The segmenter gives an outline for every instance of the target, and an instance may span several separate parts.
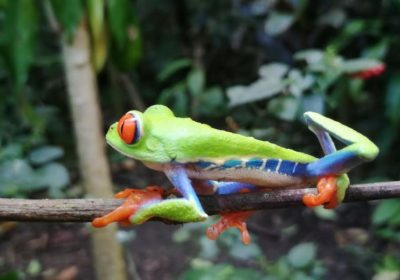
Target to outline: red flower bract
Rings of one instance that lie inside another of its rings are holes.
[[[381,75],[385,70],[385,66],[384,64],[380,64],[376,66],[362,71],[351,74],[352,79],[353,78],[360,79],[368,79],[377,76]]]

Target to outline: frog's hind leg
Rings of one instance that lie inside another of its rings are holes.
[[[248,245],[251,241],[250,235],[247,228],[246,221],[255,211],[238,211],[240,212],[224,213],[220,214],[221,218],[218,222],[212,225],[206,230],[206,234],[208,238],[212,240],[216,240],[224,231],[232,227],[238,228],[241,234],[242,243]],[[215,193],[223,195],[241,192],[247,192],[256,188],[256,186],[250,184],[235,182],[217,182],[211,181],[210,183],[215,186]]]
[[[349,185],[349,180],[347,174],[343,174],[338,176],[323,176],[318,179],[317,188],[318,194],[310,194],[304,195],[303,200],[304,204],[309,207],[313,207],[321,205],[324,205],[324,208],[331,209],[336,207],[338,203],[342,201],[344,197],[345,192]]]
[[[326,208],[332,208],[342,201],[349,183],[348,177],[345,173],[356,166],[364,162],[374,159],[378,153],[378,148],[366,137],[352,129],[340,123],[313,112],[307,112],[304,116],[309,127],[316,135],[326,156],[307,165],[307,176],[319,178],[317,187],[318,195],[307,195],[303,198],[303,202],[310,207],[324,204]],[[347,146],[337,152],[330,135],[347,145]]]

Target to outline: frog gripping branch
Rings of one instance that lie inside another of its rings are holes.
[[[322,205],[326,208],[333,208],[344,199],[346,189],[350,185],[346,172],[360,164],[374,159],[378,153],[378,149],[367,137],[340,123],[313,112],[305,112],[305,120],[310,129],[317,136],[325,155],[319,159],[307,154],[284,148],[268,142],[212,128],[207,125],[196,122],[188,118],[176,118],[170,109],[162,105],[155,105],[148,108],[145,112],[131,111],[124,115],[119,121],[111,126],[106,136],[107,143],[126,156],[142,161],[149,168],[164,172],[180,196],[170,198],[171,193],[153,185],[143,190],[127,189],[117,194],[116,198],[126,198],[125,202],[112,212],[93,221],[93,226],[102,227],[112,222],[140,224],[154,217],[179,222],[193,222],[204,221],[207,217],[196,193],[209,194],[216,193],[221,195],[242,192],[261,192],[271,188],[305,187],[310,184],[316,184],[318,193],[304,196],[303,201],[306,206],[311,207]],[[243,243],[248,244],[250,240],[245,221],[253,213],[250,211],[222,214],[220,221],[207,229],[207,236],[211,239],[216,239],[222,232],[231,227],[237,227],[241,233]],[[342,149],[337,151],[333,142],[331,136],[347,145]]]

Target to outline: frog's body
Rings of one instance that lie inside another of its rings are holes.
[[[308,206],[324,204],[330,208],[342,201],[349,182],[346,172],[364,161],[369,161],[376,157],[378,149],[369,139],[344,125],[312,112],[306,113],[305,118],[310,128],[317,136],[326,155],[320,159],[307,154],[284,148],[269,142],[215,129],[187,118],[177,118],[166,106],[154,105],[143,113],[135,111],[128,112],[119,122],[112,125],[106,137],[108,143],[117,150],[126,155],[142,161],[148,167],[165,173],[172,183],[184,197],[183,199],[171,199],[147,204],[129,217],[132,223],[140,223],[154,216],[180,221],[198,221],[207,217],[202,208],[190,179],[204,182],[215,189],[222,188],[221,193],[231,193],[255,187],[281,188],[294,187],[302,187],[318,181],[320,194],[316,196],[309,195],[303,200]],[[330,135],[349,145],[337,152]],[[104,221],[97,220],[97,226],[105,225]],[[334,178],[327,181],[320,178]],[[324,192],[325,187],[330,190]]]

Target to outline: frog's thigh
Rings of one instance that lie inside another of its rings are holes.
[[[195,222],[204,221],[207,217],[207,215],[203,215],[192,201],[182,198],[177,198],[175,199],[168,199],[160,202],[150,203],[140,208],[134,215],[130,217],[130,221],[135,224],[140,224],[154,217],[180,222]]]
[[[222,195],[229,194],[238,193],[244,190],[253,190],[257,188],[255,185],[247,183],[233,182],[223,182],[211,181],[212,183],[215,187],[215,193],[218,194]]]

